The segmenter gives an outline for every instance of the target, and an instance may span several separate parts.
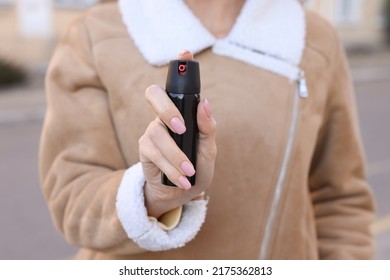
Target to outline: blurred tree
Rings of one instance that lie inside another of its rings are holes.
[[[26,75],[23,69],[11,63],[10,62],[0,58],[0,87],[3,87],[12,85],[24,82],[26,79]]]
[[[387,43],[390,44],[390,0],[385,0],[384,3],[384,9],[383,11],[384,15],[385,33]]]

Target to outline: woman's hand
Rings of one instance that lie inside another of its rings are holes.
[[[208,188],[212,181],[217,150],[215,141],[216,129],[216,123],[213,117],[209,103],[206,99],[201,100],[198,106],[197,120],[199,132],[199,136],[197,149],[197,170],[195,171],[193,166],[190,161],[186,156],[179,148],[169,134],[166,126],[176,133],[181,134],[185,132],[185,125],[182,116],[163,89],[155,85],[148,87],[145,93],[146,98],[153,108],[157,116],[155,120],[150,123],[144,134],[139,141],[139,151],[144,173],[146,180],[146,184],[144,189],[145,197],[145,204],[149,215],[157,218],[168,211],[184,204],[198,196]],[[161,183],[161,173],[162,171],[178,188],[166,186]],[[193,58],[191,53],[187,51],[179,55],[178,59],[184,59],[189,60]],[[196,184],[192,187],[187,178],[195,174],[196,171]]]

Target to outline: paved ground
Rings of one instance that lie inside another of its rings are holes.
[[[69,258],[76,250],[64,242],[60,236],[53,227],[39,187],[38,172],[38,150],[40,134],[45,107],[45,100],[43,90],[42,74],[38,69],[36,77],[31,80],[35,81],[23,87],[0,91],[0,176],[1,180],[0,187],[0,259],[60,259]]]
[[[39,138],[45,106],[41,77],[43,72],[37,69],[33,83],[22,87],[0,91],[0,218],[0,259],[58,259],[69,258],[77,251],[73,247],[65,243],[53,227],[42,196],[40,192],[38,179],[37,154],[39,142]],[[381,52],[374,55],[354,55],[351,59],[351,65],[357,93],[357,100],[363,138],[366,150],[370,183],[371,183],[377,200],[378,210],[377,222],[374,227],[378,246],[376,258],[381,259],[390,259],[390,206],[388,202],[390,197],[390,189],[387,184],[390,180],[390,132],[389,125],[390,113],[388,109],[390,102],[390,52]]]

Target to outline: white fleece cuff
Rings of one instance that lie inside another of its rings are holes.
[[[125,172],[118,190],[117,196],[116,207],[119,219],[129,238],[143,248],[150,251],[160,251],[178,248],[183,246],[194,238],[200,229],[205,219],[207,208],[207,200],[201,200],[191,201],[183,206],[183,210],[181,219],[178,225],[174,229],[167,231],[161,229],[156,221],[149,220],[144,202],[144,193],[143,189],[145,182],[141,163],[137,163],[131,167]]]

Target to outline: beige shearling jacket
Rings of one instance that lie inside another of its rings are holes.
[[[81,248],[77,258],[88,259],[365,259],[373,257],[373,240],[369,228],[374,216],[373,198],[365,179],[364,161],[357,120],[353,91],[345,57],[335,31],[327,22],[312,12],[305,12],[296,0],[247,0],[233,29],[226,39],[216,39],[203,27],[182,1],[123,0],[118,3],[97,6],[73,22],[56,50],[49,67],[46,82],[48,108],[42,133],[40,152],[40,174],[43,192],[56,227],[68,242]],[[155,221],[147,217],[143,199],[144,180],[138,154],[138,141],[148,125],[155,117],[144,96],[145,89],[152,84],[164,85],[167,70],[166,63],[184,49],[192,50],[200,63],[202,79],[202,96],[209,100],[218,123],[217,134],[218,153],[213,182],[205,195],[205,200],[193,201],[165,216],[177,221]]]

